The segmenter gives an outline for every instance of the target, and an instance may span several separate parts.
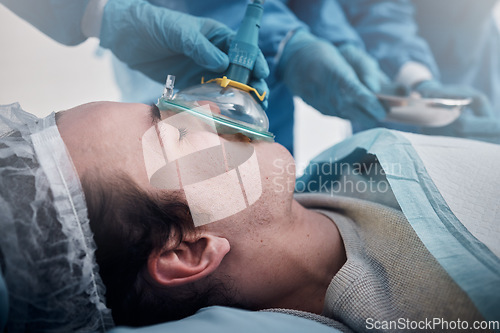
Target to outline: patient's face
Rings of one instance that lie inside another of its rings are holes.
[[[249,141],[239,136],[229,135],[219,135],[212,125],[187,115],[165,112],[158,114],[158,110],[148,105],[101,102],[83,105],[64,112],[58,121],[58,126],[80,177],[87,173],[98,172],[103,178],[119,173],[127,173],[139,186],[149,192],[168,191],[183,191],[192,213],[195,225],[199,226],[233,217],[236,213],[240,219],[247,215],[272,212],[282,215],[291,204],[294,178],[293,168],[283,167],[293,165],[293,160],[287,150],[276,143]]]

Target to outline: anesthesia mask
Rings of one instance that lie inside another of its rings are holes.
[[[274,141],[274,135],[268,131],[269,127],[269,122],[266,114],[257,101],[246,91],[236,87],[228,85],[229,80],[225,77],[212,80],[208,82],[182,90],[173,95],[173,82],[175,78],[169,74],[165,90],[157,105],[160,110],[168,110],[176,112],[187,112],[194,116],[215,123],[218,134],[234,134],[239,133],[243,134],[251,139],[259,140]]]
[[[256,89],[248,85],[250,74],[253,69],[258,53],[258,35],[263,9],[262,5],[263,1],[256,0],[248,4],[244,19],[231,45],[228,53],[230,64],[227,74],[221,78],[217,78],[206,82],[202,79],[202,84],[181,90],[174,94],[174,86],[175,76],[168,75],[163,94],[156,104],[160,110],[167,110],[177,112],[187,112],[196,117],[215,123],[216,129],[219,134],[233,134],[240,133],[252,139],[259,140],[274,141],[274,135],[268,131],[269,127],[269,121],[266,114],[258,101],[263,101],[266,94],[260,95]]]

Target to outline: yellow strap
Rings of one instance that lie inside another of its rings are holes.
[[[229,86],[236,88],[249,93],[254,93],[260,101],[263,101],[266,95],[265,91],[261,96],[256,89],[252,87],[236,81],[230,80],[225,76],[221,78],[212,79],[206,82],[204,82],[204,78],[202,76],[202,79],[201,84],[214,82],[216,83],[225,89],[228,85]]]

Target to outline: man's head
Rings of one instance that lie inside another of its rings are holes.
[[[161,133],[162,143],[174,155],[195,154],[216,136],[222,142],[236,142],[241,145],[251,145],[256,154],[262,193],[254,204],[234,214],[211,223],[195,227],[184,189],[162,189],[152,184],[144,151],[144,134],[158,123],[155,107],[138,104],[104,103],[92,103],[66,111],[58,116],[58,126],[84,187],[91,223],[98,247],[97,257],[107,289],[108,301],[120,323],[142,324],[189,315],[200,307],[214,304],[237,305],[248,308],[259,308],[264,299],[259,296],[259,288],[270,281],[266,271],[278,263],[279,257],[261,262],[271,248],[279,254],[287,240],[288,227],[275,221],[292,221],[292,195],[294,172],[283,172],[283,165],[293,164],[290,154],[280,145],[263,142],[250,142],[234,136],[219,136],[213,132],[200,130],[185,133],[179,128]],[[214,162],[201,156],[196,161],[209,169]],[[137,323],[132,318],[142,318]]]

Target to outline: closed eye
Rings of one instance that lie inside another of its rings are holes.
[[[185,138],[188,133],[188,129],[186,128],[178,128],[179,134],[179,141],[181,141]]]
[[[159,109],[156,104],[151,104],[150,107],[149,111],[151,120],[153,125],[156,125],[161,119],[161,114]],[[180,141],[181,141],[185,138],[188,133],[188,129],[184,127],[180,127],[182,128],[177,128],[178,132],[179,132],[178,139]],[[164,139],[162,134],[160,134],[160,139]]]

